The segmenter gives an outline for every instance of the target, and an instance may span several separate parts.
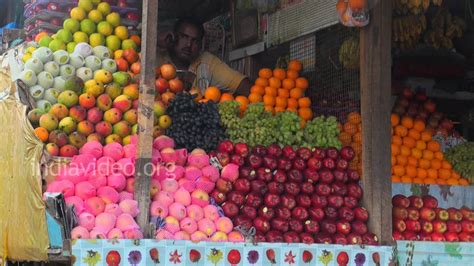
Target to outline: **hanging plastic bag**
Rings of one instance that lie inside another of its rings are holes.
[[[340,22],[344,25],[350,27],[362,27],[367,26],[370,20],[369,17],[369,8],[366,0],[339,0],[336,7],[339,17]]]

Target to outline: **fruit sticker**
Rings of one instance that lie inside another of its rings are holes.
[[[302,254],[302,261],[305,263],[310,264],[313,259],[313,253],[311,251],[305,250],[304,250]]]
[[[240,251],[236,249],[233,249],[229,251],[227,255],[227,261],[233,266],[234,266],[238,265],[241,261],[241,253]]]
[[[97,251],[89,250],[88,249],[87,254],[83,259],[83,263],[89,266],[94,266],[98,265],[98,264],[101,260],[101,256]]]
[[[154,264],[159,264],[160,262],[160,257],[159,250],[157,248],[153,248],[149,250],[149,253],[150,257]]]
[[[296,257],[293,253],[293,251],[289,251],[291,252],[285,253],[285,257],[284,261],[288,264],[291,265],[295,263],[295,257]]]
[[[254,250],[250,250],[247,255],[247,259],[250,264],[252,265],[257,263],[259,259],[259,255],[258,251]]]
[[[266,256],[268,260],[269,260],[272,265],[277,263],[275,254],[275,250],[273,249],[268,249],[266,252]]]
[[[363,266],[366,261],[366,257],[365,254],[361,253],[357,253],[354,260],[356,266]]]
[[[201,254],[198,250],[194,249],[191,249],[189,252],[189,260],[193,263],[197,263],[199,262],[201,258]]]
[[[339,266],[346,266],[348,264],[349,260],[349,256],[347,252],[343,251],[341,252],[337,255],[337,259],[336,259]]]
[[[176,264],[180,264],[181,262],[181,260],[182,254],[179,254],[177,250],[175,248],[174,252],[172,252],[168,255],[170,255],[169,260],[171,263]]]
[[[140,251],[136,250],[132,250],[134,251],[130,251],[128,255],[128,262],[129,262],[131,266],[135,266],[139,264],[140,263],[142,259],[142,255]]]
[[[332,252],[327,250],[323,250],[318,258],[320,262],[324,264],[325,266],[329,265],[329,264],[333,259],[333,254]]]
[[[212,248],[210,252],[207,256],[207,260],[212,263],[216,266],[223,258],[223,254],[221,250],[214,248]]]

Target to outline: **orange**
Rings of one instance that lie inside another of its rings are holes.
[[[401,182],[404,183],[411,183],[413,182],[412,178],[411,178],[408,176],[404,176],[402,177],[401,178]]]
[[[299,60],[295,59],[291,60],[288,64],[288,68],[289,70],[293,70],[298,72],[302,70],[302,64]]]
[[[406,166],[407,164],[407,157],[406,157],[402,155],[397,155],[396,157],[397,161],[397,165]]]
[[[393,183],[400,183],[401,181],[400,177],[394,175],[393,174],[391,179]]]
[[[408,131],[408,136],[416,140],[420,140],[421,138],[421,134],[413,128]]]
[[[221,96],[221,92],[219,88],[211,86],[207,88],[205,92],[205,98],[212,101],[217,102],[219,101]]]
[[[436,179],[436,184],[441,185],[446,185],[447,183],[445,179],[438,179],[440,178]]]
[[[433,169],[427,169],[428,178],[438,179],[436,178],[438,178],[438,171]]]
[[[391,116],[391,125],[393,126],[397,126],[399,124],[400,120],[400,118],[398,114],[396,114],[392,113]]]
[[[441,169],[441,165],[442,165],[440,160],[436,159],[432,159],[431,162],[431,168],[433,169],[437,169],[435,170]]]
[[[396,157],[392,155],[391,158],[391,164],[392,166],[396,165],[397,159],[396,161]],[[343,144],[344,146],[344,143]]]
[[[394,135],[396,136],[392,136],[392,143],[396,145],[402,145],[402,138],[400,136]]]
[[[355,112],[352,112],[348,114],[347,119],[348,122],[353,124],[357,124],[361,123],[361,115],[359,113]]]
[[[285,79],[284,79],[282,83],[282,87],[288,90],[290,90],[294,88],[295,86],[295,81],[293,79],[289,79],[287,78]]]
[[[425,141],[426,142],[431,141],[432,137],[432,134],[431,133],[427,131],[423,131],[421,134],[421,140]]]
[[[412,156],[409,156],[407,159],[407,164],[415,167],[418,167],[418,159]]]
[[[290,93],[290,97],[295,99],[299,99],[299,98],[303,97],[303,91],[299,88],[295,88],[291,89]]]
[[[425,142],[421,140],[417,140],[416,143],[415,147],[420,150],[422,150],[426,149],[426,144]]]
[[[442,169],[446,169],[451,170],[452,168],[451,162],[450,164],[448,161],[444,160],[442,162]]]
[[[279,88],[281,89],[278,89],[278,96],[281,97],[285,98],[289,98],[290,95],[289,90],[283,88]]]
[[[239,96],[235,97],[235,100],[240,103],[240,109],[242,112],[246,110],[249,103],[248,99],[244,96]]]
[[[427,149],[434,152],[440,151],[440,144],[436,141],[432,140],[427,143]]]
[[[220,99],[220,102],[230,101],[234,100],[234,98],[232,94],[228,93],[223,93]]]
[[[264,78],[260,78],[260,77],[256,79],[255,84],[255,85],[259,85],[260,86],[265,87],[269,85],[269,83],[268,79]]]
[[[434,155],[432,151],[428,150],[423,150],[423,155],[422,157],[423,159],[432,160]]]
[[[416,148],[412,148],[414,149],[411,149],[411,154],[414,158],[418,159],[422,158],[422,151]]]
[[[280,80],[284,80],[286,77],[286,71],[284,69],[278,68],[273,70],[273,77],[274,77]]]
[[[307,121],[312,119],[313,115],[312,110],[310,108],[304,107],[305,108],[300,108],[298,111],[298,115],[302,118]]]
[[[265,87],[265,95],[269,95],[275,97],[278,95],[278,91],[277,88],[269,87]]]
[[[287,100],[287,104],[288,108],[297,109],[298,107],[298,102],[297,100],[292,98],[288,98]]]
[[[276,107],[274,108],[275,112],[276,113],[283,112],[286,110],[284,108],[280,107]]]
[[[263,101],[266,106],[272,106],[272,108],[275,104],[275,97],[274,97],[270,95],[267,94],[263,96]]]
[[[298,88],[302,88],[300,89],[305,90],[307,89],[309,85],[307,79],[303,78],[304,77],[300,77],[295,80],[295,86]]]
[[[250,92],[253,93],[259,94],[262,95],[266,92],[265,91],[264,87],[257,85],[255,85],[251,87]]]
[[[434,157],[439,160],[443,160],[444,159],[444,155],[443,153],[438,151],[439,152],[434,152]]]
[[[358,132],[354,134],[352,138],[355,143],[362,143],[362,136],[361,132]]]
[[[269,86],[277,89],[281,87],[281,80],[275,77],[271,77],[269,80],[268,78]]]
[[[343,146],[346,146],[350,144],[352,140],[351,135],[349,135],[349,134],[345,132],[341,132],[339,135],[339,140],[342,142]],[[393,153],[393,148],[392,150],[392,155]]]
[[[415,177],[417,178],[413,178],[413,183],[418,184],[424,184],[424,180],[421,178]]]
[[[299,107],[310,107],[311,105],[311,101],[309,97],[303,97],[298,99],[298,103]]]
[[[277,107],[286,108],[287,106],[287,99],[283,97],[276,97],[276,105]]]
[[[47,142],[49,137],[49,133],[46,128],[40,127],[38,127],[34,129],[34,131],[35,135],[43,142]]]
[[[451,178],[458,179],[462,178],[461,177],[460,174],[455,171],[452,171],[451,174]]]
[[[132,35],[131,34],[130,39],[134,41],[137,46],[140,47],[141,45],[141,38],[137,35]]]
[[[287,78],[295,80],[295,79],[299,77],[299,73],[297,71],[293,70],[288,70],[286,74],[286,76]]]
[[[298,110],[295,108],[291,108],[287,107],[286,111],[296,113],[294,114],[298,114]]]
[[[403,145],[401,146],[400,147],[400,154],[404,156],[409,156],[411,154],[411,150],[407,147]]]
[[[425,179],[424,180],[424,184],[436,184],[436,182],[437,180],[433,178],[427,178]]]
[[[404,116],[401,121],[401,126],[402,124],[405,128],[409,129],[413,128],[414,125],[413,120],[411,117],[405,116]]]
[[[353,135],[356,133],[357,133],[357,127],[353,124],[349,123],[345,123],[343,127],[345,132],[346,132],[352,136]]]
[[[438,173],[439,178],[446,179],[452,178],[451,177],[451,170],[445,169],[440,169],[439,168]]]
[[[467,179],[461,178],[463,179],[459,179],[459,185],[465,186],[469,186],[469,181]]]
[[[407,136],[408,132],[407,128],[401,125],[397,125],[395,128],[395,134],[402,137]]]
[[[419,167],[425,169],[429,169],[431,164],[430,165],[430,161],[425,159],[419,159]]]
[[[406,175],[411,176],[409,177],[413,178],[417,177],[417,168],[412,166],[406,166],[405,171],[406,171]]]
[[[300,126],[303,130],[304,129],[306,125],[306,121],[304,119],[300,119]]]
[[[199,100],[199,103],[205,103],[209,102],[209,99],[207,99],[203,98]]]
[[[403,145],[404,145],[410,148],[414,148],[416,144],[416,142],[413,138],[409,137],[404,137],[403,140]]]
[[[258,76],[262,78],[269,79],[271,76],[272,78],[273,73],[271,69],[267,68],[264,68],[260,69],[258,75],[260,75]]]
[[[414,127],[412,127],[416,130],[421,133],[422,132],[425,130],[425,123],[420,119],[416,119],[414,122]]]
[[[459,185],[459,181],[456,179],[455,179],[449,178],[451,179],[447,179],[447,184],[450,185]]]
[[[273,114],[274,110],[273,106],[267,105],[264,106],[264,107],[266,111],[271,112],[272,112]]]
[[[260,94],[252,93],[251,93],[248,98],[249,102],[251,103],[255,103],[262,102],[262,96]]]
[[[398,176],[402,177],[401,176],[405,175],[405,167],[404,167],[400,165],[395,165],[392,170],[393,170],[394,175]]]
[[[417,168],[417,177],[420,178],[424,179],[425,178],[428,176],[427,170],[421,168]]]

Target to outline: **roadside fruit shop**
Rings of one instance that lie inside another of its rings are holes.
[[[3,263],[52,261],[78,265],[274,265],[432,265],[470,262],[474,248],[473,133],[472,30],[474,26],[469,0],[460,5],[439,1],[403,2],[340,0],[327,5],[310,1],[243,1],[184,4],[179,1],[40,0],[24,2],[24,27],[17,42],[1,56],[2,79],[3,138],[12,141],[3,147],[5,166],[6,185],[12,193],[2,193],[1,217],[9,217],[2,222],[1,238],[5,240],[0,252]],[[250,79],[248,95],[227,93],[225,88],[196,84],[192,72],[178,69],[172,64],[156,65],[161,32],[172,30],[175,18],[193,14],[206,23],[202,47]],[[33,217],[26,223],[13,227],[18,217]]]

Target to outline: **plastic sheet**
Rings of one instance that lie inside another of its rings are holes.
[[[0,175],[2,182],[0,190],[0,258],[16,261],[46,261],[48,257],[48,236],[45,215],[45,205],[42,198],[40,168],[39,163],[41,157],[43,145],[36,136],[26,116],[26,107],[11,95],[0,101],[0,124],[2,128],[0,135],[2,142],[0,146]],[[16,91],[12,88],[9,92]],[[2,79],[8,78],[2,75]]]

